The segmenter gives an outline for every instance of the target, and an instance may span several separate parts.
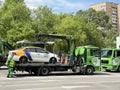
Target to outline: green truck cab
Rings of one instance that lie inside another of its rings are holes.
[[[101,68],[107,71],[120,71],[120,49],[118,48],[104,48],[106,49],[102,49],[101,52]]]
[[[100,59],[100,49],[97,47],[91,45],[87,45],[85,46],[80,46],[76,47],[75,52],[76,60],[80,62],[80,64],[86,65],[86,68],[85,73],[88,74],[93,74],[94,71],[100,71],[101,69],[100,64],[101,66]]]

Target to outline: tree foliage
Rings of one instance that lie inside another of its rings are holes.
[[[96,27],[101,27],[105,30],[107,30],[111,28],[111,24],[109,22],[109,16],[103,11],[95,11],[95,10],[91,8],[85,11],[79,10],[80,11],[76,12],[76,16],[81,16],[86,18],[88,23],[90,22],[94,22],[96,25]]]
[[[32,39],[30,38],[34,37],[34,30],[32,30],[31,25],[31,21],[32,21],[30,17],[30,11],[26,6],[24,3],[24,0],[5,0],[5,4],[4,2],[3,6],[0,11],[2,13],[1,16],[2,17],[1,20],[1,33],[0,33],[2,37],[2,38],[6,39],[11,43],[14,45],[15,45],[16,41],[25,39]]]
[[[34,30],[35,28],[36,33],[48,33],[46,34],[53,33],[54,32],[53,27],[56,23],[56,15],[54,14],[53,13],[51,9],[46,6],[42,7],[44,6],[40,6],[40,7],[32,11],[34,12],[33,17],[33,22],[34,20],[33,25]]]
[[[36,9],[31,10],[25,5],[24,0],[5,0],[5,1],[2,7],[1,5],[0,12],[0,38],[6,39],[11,43],[14,45],[16,45],[15,43],[20,40],[26,39],[29,40],[36,40],[35,35],[35,34],[39,33],[44,34],[56,34],[69,35],[73,35],[76,41],[75,44],[76,46],[83,45],[87,45],[89,44],[94,45],[100,47],[107,47],[109,46],[114,47],[116,43],[112,43],[110,42],[114,42],[116,35],[117,37],[117,32],[114,32],[117,30],[114,30],[109,22],[109,17],[105,12],[101,11],[96,11],[92,9],[84,10],[80,10],[78,11],[74,14],[59,13],[59,14],[54,13],[51,9],[46,6],[41,6]],[[64,43],[62,45],[61,41],[62,42],[61,40],[58,40],[56,41],[59,45],[56,46],[56,48],[62,48],[62,49],[66,48],[66,44],[63,40]],[[111,39],[111,35],[112,33],[113,37]]]

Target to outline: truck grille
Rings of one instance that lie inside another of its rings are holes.
[[[101,60],[101,63],[106,64],[110,63],[107,61],[109,60]]]

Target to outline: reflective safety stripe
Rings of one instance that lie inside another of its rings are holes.
[[[5,64],[8,66],[13,67],[15,66],[15,62],[12,57],[8,59]]]
[[[9,66],[14,67],[15,65],[15,61],[12,59],[11,58],[9,65]]]

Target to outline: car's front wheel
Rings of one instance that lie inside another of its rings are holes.
[[[27,63],[28,62],[27,57],[24,56],[19,59],[19,63],[24,64],[22,63]]]
[[[49,61],[50,64],[55,64],[57,61],[58,60],[54,57],[52,57]]]

